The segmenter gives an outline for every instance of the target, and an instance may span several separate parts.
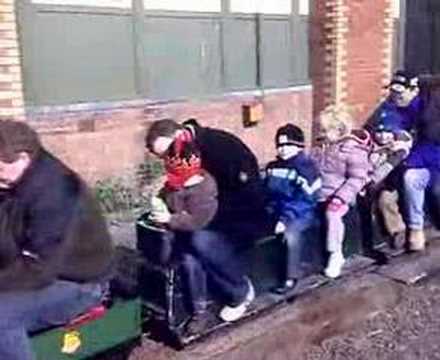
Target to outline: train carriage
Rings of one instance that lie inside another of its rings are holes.
[[[190,343],[201,339],[231,324],[222,322],[217,316],[217,305],[212,297],[206,328],[197,334],[189,334],[186,330],[186,325],[190,317],[185,301],[180,272],[180,263],[171,260],[165,264],[158,264],[149,260],[152,254],[145,254],[146,249],[141,249],[138,255],[132,250],[125,249],[127,256],[123,256],[119,261],[123,266],[124,277],[137,278],[137,284],[129,284],[130,290],[116,288],[112,301],[99,307],[94,308],[63,326],[33,334],[32,343],[37,355],[37,359],[89,359],[115,348],[120,357],[111,357],[126,359],[128,352],[123,352],[124,346],[138,343],[143,333],[147,332],[154,339],[163,341],[176,348],[182,348]],[[318,222],[307,234],[311,247],[302,256],[307,271],[304,277],[294,289],[284,295],[276,295],[269,291],[277,282],[281,249],[275,235],[263,233],[256,239],[240,249],[240,257],[256,287],[257,298],[241,321],[246,321],[281,304],[327,283],[331,280],[321,275],[327,257],[322,225]],[[372,224],[365,221],[365,213],[354,206],[346,217],[347,230],[344,245],[344,253],[350,259],[342,275],[364,269],[383,260],[387,256],[393,256],[401,254],[403,250],[393,251],[385,241],[374,217],[372,231],[365,231],[365,227]],[[154,231],[144,227],[141,220],[136,226],[139,241],[154,243]],[[430,223],[437,226],[439,222],[438,195],[434,194],[430,199]],[[139,261],[139,254],[144,258]],[[377,257],[378,253],[384,257]]]

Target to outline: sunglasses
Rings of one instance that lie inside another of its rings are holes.
[[[277,143],[276,145],[277,147],[292,146],[297,146],[298,148],[298,144],[293,142],[284,142],[282,143]]]

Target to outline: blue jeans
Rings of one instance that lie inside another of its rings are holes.
[[[82,284],[66,281],[57,281],[42,289],[37,290],[0,293],[0,359],[17,360],[33,360],[34,356],[32,351],[28,333],[59,325],[65,324],[78,315],[90,308],[99,304],[103,293],[103,286],[99,284]]]
[[[225,301],[226,304],[233,306],[242,302],[246,296],[249,288],[248,283],[244,275],[239,258],[235,252],[234,248],[225,235],[217,231],[205,230],[201,230],[193,233],[189,236],[175,239],[177,244],[182,261],[183,269],[186,280],[187,287],[194,312],[200,312],[204,310],[204,306],[207,298],[207,279],[209,279]]]
[[[404,175],[404,188],[405,202],[407,217],[407,224],[410,229],[417,230],[422,230],[424,226],[424,219],[425,215],[424,211],[425,199],[425,193],[431,183],[431,172],[425,168],[414,168],[406,171]]]
[[[286,229],[283,238],[283,244],[285,248],[286,255],[285,260],[285,267],[281,277],[285,277],[282,281],[289,279],[299,279],[303,276],[301,264],[304,251],[307,246],[313,246],[313,244],[308,244],[308,240],[304,234],[314,223],[315,219],[311,218],[305,218],[303,219],[295,219],[286,224]]]

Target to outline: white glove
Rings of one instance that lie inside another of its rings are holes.
[[[154,196],[151,200],[151,212],[157,213],[161,212],[169,210],[168,209],[166,203],[160,197]]]
[[[169,222],[171,218],[171,214],[167,209],[166,211],[158,212],[151,212],[149,217],[152,222],[164,224]]]
[[[286,229],[286,225],[283,222],[279,221],[278,221],[275,227],[275,231],[274,229],[275,234],[280,234],[284,233]]]

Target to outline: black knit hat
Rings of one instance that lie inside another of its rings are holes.
[[[293,145],[301,147],[305,147],[305,139],[304,134],[301,128],[292,124],[287,124],[281,127],[277,131],[275,140],[277,148],[282,144]],[[282,139],[282,136],[286,136],[287,140]]]
[[[419,80],[416,73],[409,71],[401,70],[397,70],[393,75],[390,83],[385,87],[400,93],[406,89],[416,88],[419,84]]]

